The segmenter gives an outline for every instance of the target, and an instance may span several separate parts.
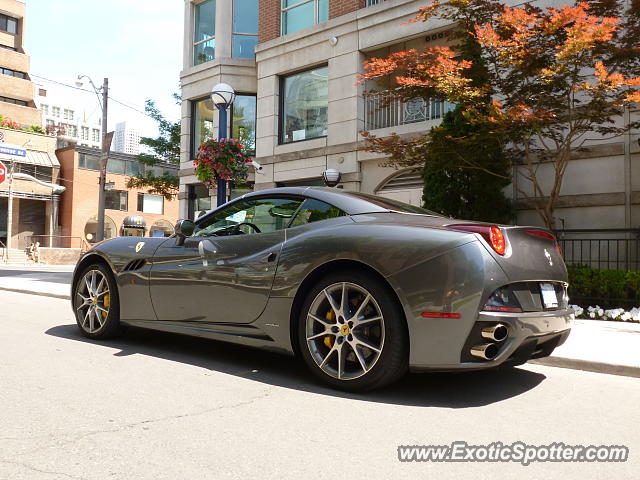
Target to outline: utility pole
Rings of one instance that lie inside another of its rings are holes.
[[[6,247],[7,251],[11,248],[12,238],[12,224],[13,196],[13,180],[14,166],[15,164],[13,158],[10,160],[9,183],[8,198],[7,207],[8,207],[7,214],[7,234]]]
[[[102,149],[100,161],[99,184],[99,197],[97,223],[96,241],[100,241],[104,240],[105,202],[105,194],[106,172],[107,167],[110,144],[107,140],[108,103],[108,78],[104,78],[102,89]]]

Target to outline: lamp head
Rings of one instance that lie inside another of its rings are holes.
[[[234,89],[229,85],[224,83],[220,83],[213,87],[211,94],[211,98],[215,106],[220,109],[221,108],[225,109],[234,102],[236,95]]]
[[[340,182],[341,178],[341,174],[338,170],[332,169],[327,169],[322,174],[325,184],[330,187],[336,187]]]

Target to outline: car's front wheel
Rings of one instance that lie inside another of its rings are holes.
[[[382,387],[397,380],[406,372],[408,364],[408,337],[405,319],[397,300],[386,284],[373,276],[360,272],[339,272],[325,277],[312,288],[303,306],[299,320],[298,339],[301,353],[309,368],[326,383],[344,390],[359,391]]]
[[[111,273],[108,268],[101,264],[94,264],[85,268],[78,277],[73,294],[74,309],[76,320],[82,334],[89,338],[96,339],[112,338],[120,331],[119,311],[119,301],[117,287]]]

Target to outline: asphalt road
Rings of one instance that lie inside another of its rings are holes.
[[[0,479],[225,479],[229,478],[326,479],[464,478],[483,479],[637,479],[640,466],[640,383],[638,379],[531,365],[516,369],[491,373],[413,375],[385,390],[364,395],[343,394],[321,387],[295,359],[215,342],[130,329],[125,336],[111,342],[89,342],[77,332],[67,301],[0,291]],[[526,466],[514,463],[400,463],[397,459],[398,444],[448,444],[459,439],[475,445],[500,441],[507,444],[518,440],[532,444],[623,444],[631,449],[627,463],[538,463]]]

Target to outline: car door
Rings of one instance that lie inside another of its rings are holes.
[[[200,324],[249,323],[258,318],[266,305],[271,289],[282,247],[285,241],[285,229],[302,202],[302,198],[272,196],[268,198],[256,197],[238,201],[197,221],[195,233],[180,245],[176,238],[171,238],[161,245],[155,253],[150,275],[150,293],[158,320],[165,321],[196,322]]]

